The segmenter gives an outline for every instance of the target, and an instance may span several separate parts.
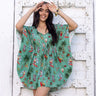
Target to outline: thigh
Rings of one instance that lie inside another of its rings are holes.
[[[36,92],[35,96],[47,96],[48,93],[50,89],[50,87],[46,87],[42,86],[43,87],[38,87]]]

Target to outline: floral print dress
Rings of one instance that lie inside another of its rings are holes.
[[[72,54],[70,49],[69,34],[69,28],[68,24],[60,25],[62,24],[54,24],[55,28],[56,28],[56,32],[59,37],[58,44],[57,42],[54,46],[51,44],[52,38],[51,34],[48,33],[44,34],[40,33],[34,26],[23,26],[23,30],[21,42],[17,58],[17,72],[19,77],[21,81],[24,86],[25,87],[29,89],[36,89],[41,86],[49,87],[51,88],[49,92],[51,92],[55,91],[59,89],[61,89],[62,86],[60,85],[64,85],[67,81],[72,71]],[[15,30],[18,32],[19,32],[17,29]]]

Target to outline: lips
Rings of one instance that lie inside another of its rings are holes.
[[[46,16],[41,16],[41,18],[46,18]]]

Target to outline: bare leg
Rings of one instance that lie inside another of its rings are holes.
[[[35,96],[36,92],[37,89],[33,89],[33,96]]]
[[[38,87],[36,92],[35,96],[47,96],[48,93],[50,89],[50,87],[46,87],[42,86],[43,87]]]

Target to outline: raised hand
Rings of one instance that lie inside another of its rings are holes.
[[[45,1],[43,1],[38,3],[33,7],[34,11],[34,12],[38,11],[41,7],[44,2]]]
[[[52,1],[50,5],[50,3],[47,4],[48,8],[51,12],[55,13],[57,8],[58,8]]]

